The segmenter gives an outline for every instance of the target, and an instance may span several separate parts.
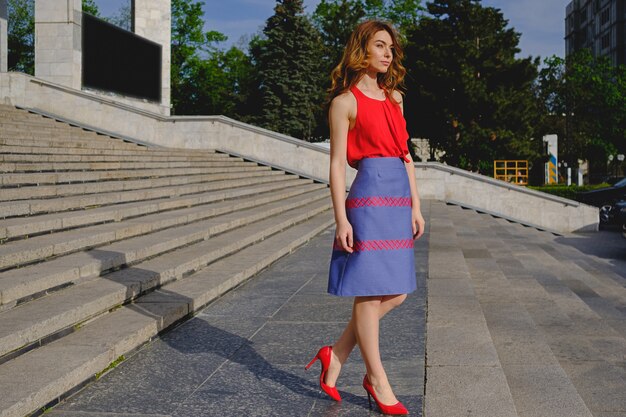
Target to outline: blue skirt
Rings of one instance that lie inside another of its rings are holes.
[[[416,279],[413,247],[411,198],[409,182],[404,162],[398,157],[363,158],[358,165],[358,172],[346,199],[346,209],[347,217],[353,229],[353,254],[343,250],[338,242],[334,240],[329,272],[328,293],[340,296],[362,296],[406,294],[416,290]]]

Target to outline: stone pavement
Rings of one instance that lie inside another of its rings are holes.
[[[83,417],[138,416],[223,416],[362,416],[369,413],[367,397],[361,385],[365,370],[357,347],[345,365],[338,383],[343,401],[337,404],[320,391],[318,384],[320,366],[318,361],[307,373],[304,367],[321,346],[332,343],[340,334],[351,315],[351,298],[340,298],[326,294],[327,271],[334,230],[330,228],[290,255],[281,259],[251,280],[222,297],[192,318],[148,344],[116,368],[50,412],[51,416]],[[387,315],[381,323],[381,353],[397,397],[417,416],[421,415],[423,400],[424,363],[425,287],[428,235],[418,241],[415,249],[419,288],[398,308]]]
[[[431,206],[430,227],[427,322],[425,416],[432,417],[478,416],[563,417],[626,417],[626,242],[615,231],[557,236],[469,210],[433,201]]]
[[[416,248],[419,289],[381,322],[381,352],[393,387],[414,416],[438,417],[626,417],[626,243],[616,231],[558,236],[436,201],[424,201],[423,210],[429,229]],[[349,318],[351,301],[324,294],[332,228],[321,235],[206,308],[200,314],[151,342],[110,372],[49,413],[54,416],[348,416],[379,415],[377,411],[369,412],[366,396],[360,384],[364,370],[356,348],[338,383],[344,401],[336,404],[320,393],[317,383],[319,364],[307,373],[302,369],[319,346],[333,342]]]

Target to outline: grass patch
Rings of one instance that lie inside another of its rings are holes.
[[[580,186],[574,185],[569,186],[560,184],[556,185],[532,186],[528,186],[527,188],[557,196],[573,200],[575,200],[578,193],[582,192],[589,191],[601,188],[605,188],[611,185],[604,183],[603,184],[587,185]]]
[[[103,375],[107,372],[115,368],[122,362],[125,360],[125,357],[126,356],[122,355],[112,362],[103,370],[95,374],[95,379],[98,380]]]

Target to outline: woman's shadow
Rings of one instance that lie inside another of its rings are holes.
[[[265,379],[274,384],[278,384],[295,394],[314,399],[316,415],[329,416],[340,416],[345,409],[342,405],[346,403],[362,407],[368,408],[366,399],[340,390],[342,401],[338,403],[328,398],[319,388],[319,366],[311,369],[312,378],[305,378],[275,366],[258,353],[254,347],[254,342],[246,338],[212,325],[208,321],[209,317],[195,317],[177,328],[172,332],[168,332],[161,337],[162,341],[182,353],[188,354],[213,353],[231,362],[243,365],[261,385]],[[242,377],[237,383],[245,384]],[[228,387],[222,386],[221,388],[224,393]]]

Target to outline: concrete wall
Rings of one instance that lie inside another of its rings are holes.
[[[208,116],[168,117],[103,98],[87,92],[74,90],[19,73],[0,73],[0,100],[7,104],[36,109],[85,125],[105,130],[160,146],[199,149],[215,149],[235,154],[305,176],[327,182],[329,173],[329,150],[291,137],[249,125],[221,116]],[[586,231],[597,230],[598,212],[596,208],[580,204],[574,201],[552,196],[445,165],[432,163],[416,163],[416,176],[421,197],[425,199],[437,199],[477,209],[541,228],[558,232]],[[350,168],[347,173],[347,184],[351,183],[356,172]]]
[[[82,56],[82,41],[81,36],[82,14],[82,5],[81,0],[35,0],[35,73],[36,77],[72,88],[80,90],[81,86]]]
[[[161,104],[169,109],[166,115],[169,115],[170,99],[171,34],[171,0],[135,0],[135,10],[134,31],[138,35],[158,43],[162,45],[162,97]]]
[[[7,25],[8,21],[7,17],[8,15],[7,0],[0,0],[0,72],[6,72],[8,64],[8,54],[7,33],[8,27]]]
[[[82,0],[35,0],[35,74],[37,78],[77,90],[82,89]],[[170,115],[170,43],[171,21],[171,0],[135,0],[135,33],[162,45],[162,99],[159,104],[147,100],[125,97],[118,94],[91,90],[92,94],[103,96],[108,100],[115,101],[163,115]]]
[[[496,215],[528,225],[555,232],[598,231],[598,209],[575,201],[551,195],[501,181],[485,176],[435,162],[416,163],[416,176],[422,198],[441,200]]]

